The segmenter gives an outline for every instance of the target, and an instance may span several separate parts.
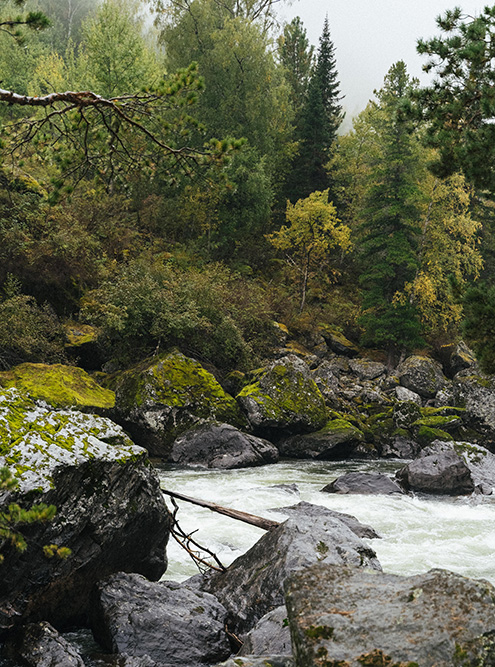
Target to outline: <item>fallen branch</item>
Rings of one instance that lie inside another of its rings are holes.
[[[268,531],[277,527],[281,524],[275,521],[263,518],[252,514],[229,508],[223,507],[212,502],[192,498],[178,493],[165,490],[162,489],[162,492],[170,497],[185,501],[211,510],[237,520],[250,524]]]

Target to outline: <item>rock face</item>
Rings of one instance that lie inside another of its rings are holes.
[[[9,640],[6,647],[6,654],[10,659],[27,667],[84,667],[85,663],[76,648],[67,641],[47,622],[40,622],[23,625]]]
[[[226,659],[230,653],[230,645],[224,629],[226,611],[213,596],[174,582],[163,582],[153,583],[138,575],[118,573],[98,585],[91,621],[94,635],[104,648],[115,653],[123,653],[132,657],[149,657],[161,667],[195,667]]]
[[[287,621],[287,611],[284,604],[262,617],[255,627],[245,636],[243,646],[237,655],[244,656],[286,655],[288,657],[292,657],[292,648],[289,628]]]
[[[0,373],[0,386],[5,389],[16,388],[20,393],[29,395],[33,400],[41,400],[56,408],[76,408],[80,410],[88,410],[107,409],[113,407],[115,400],[113,391],[103,388],[89,375],[81,368],[59,364],[50,365],[44,364],[24,363],[8,371]]]
[[[375,552],[363,542],[341,520],[326,516],[315,518],[308,515],[304,518],[290,519],[264,535],[249,551],[234,561],[225,573],[215,573],[203,583],[202,587],[216,596],[229,612],[229,628],[236,634],[242,634],[248,631],[267,613],[283,604],[283,583],[290,573],[319,561],[331,563],[380,568]]]
[[[119,373],[110,381],[111,388],[115,390],[116,400],[113,418],[124,426],[136,442],[146,448],[151,455],[164,458],[168,457],[172,443],[177,436],[190,428],[200,419],[215,420],[241,426],[244,422],[235,400],[225,392],[215,378],[196,361],[187,357],[180,353],[176,352],[151,360],[147,360],[125,372]]]
[[[277,462],[279,457],[278,449],[268,441],[243,433],[231,425],[216,423],[211,424],[206,423],[188,431],[174,441],[169,459],[172,463],[191,465],[196,465],[209,468],[229,469],[263,465]]]
[[[397,473],[398,481],[408,489],[430,493],[457,495],[469,494],[475,491],[489,495],[493,493],[495,486],[495,455],[484,448],[470,443],[435,441],[421,452],[420,457],[408,464]]]
[[[425,574],[409,577],[402,577],[369,570],[335,566],[318,563],[310,568],[294,574],[287,583],[286,601],[296,664],[300,667],[361,667],[365,665],[397,667],[441,667],[489,665],[495,664],[495,588],[485,581],[476,581],[442,570],[431,570]]]
[[[355,472],[345,474],[324,487],[322,491],[330,493],[349,494],[383,494],[387,495],[392,494],[404,494],[403,489],[395,482],[386,475],[379,473],[366,473]]]
[[[25,621],[47,620],[56,625],[84,620],[88,607],[90,591],[97,579],[119,570],[139,572],[152,579],[158,579],[166,569],[165,547],[168,537],[170,520],[156,476],[149,464],[145,450],[132,444],[120,428],[107,419],[70,411],[53,412],[38,406],[12,389],[0,394],[0,437],[3,454],[0,465],[8,465],[19,485],[18,490],[3,494],[1,500],[2,509],[12,501],[29,508],[36,501],[56,505],[57,513],[52,522],[31,524],[24,529],[29,547],[22,555],[12,548],[4,550],[5,556],[0,583],[0,630]],[[72,554],[67,560],[49,559],[43,555],[42,546],[51,544],[71,548]]]
[[[444,375],[440,364],[429,357],[414,355],[407,358],[397,369],[396,373],[399,379],[401,385],[425,398],[434,398],[438,391],[446,385],[447,381]]]
[[[329,422],[320,430],[312,433],[295,435],[278,443],[279,452],[282,456],[294,458],[306,458],[330,460],[339,460],[362,455],[366,453],[363,433],[349,422],[343,419],[334,419]]]
[[[301,433],[315,431],[323,427],[327,420],[327,412],[323,396],[311,376],[309,368],[302,360],[292,354],[271,364],[256,382],[247,386],[238,394],[237,399],[245,412],[249,422],[254,431],[265,436],[275,431],[290,433]]]

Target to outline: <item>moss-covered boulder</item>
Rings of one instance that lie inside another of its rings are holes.
[[[110,387],[115,390],[115,408],[111,413],[113,418],[125,428],[136,442],[146,448],[152,456],[165,458],[169,455],[172,443],[179,434],[191,428],[199,419],[220,421],[237,426],[242,426],[246,423],[234,398],[225,392],[212,374],[208,372],[195,360],[187,357],[179,352],[172,353],[144,361],[128,370],[114,375],[110,381]]]
[[[273,362],[261,375],[257,381],[243,388],[236,398],[244,411],[253,430],[262,435],[267,434],[300,433],[316,431],[322,428],[327,420],[327,410],[323,396],[311,376],[309,368],[302,360],[292,354],[284,358]]]
[[[34,501],[56,506],[57,512],[53,522],[32,524],[26,527],[27,550],[22,553],[3,545],[2,576],[0,580],[0,631],[26,621],[46,619],[58,627],[73,621],[83,621],[88,610],[91,590],[98,579],[117,571],[139,572],[148,578],[158,579],[166,569],[165,547],[167,542],[170,520],[156,474],[151,467],[145,450],[133,444],[120,427],[106,418],[69,410],[53,411],[39,405],[12,389],[0,391],[0,466],[7,466],[18,483],[17,489],[0,495],[0,511],[5,511],[12,501],[28,509]],[[68,559],[46,558],[42,545],[55,545],[69,548],[72,553]]]
[[[330,460],[341,460],[356,457],[368,457],[373,449],[366,445],[363,432],[342,417],[328,422],[323,429],[312,433],[295,435],[281,441],[278,446],[281,455],[290,458],[306,458]]]
[[[0,374],[0,387],[6,389],[15,388],[24,395],[28,395],[35,400],[42,401],[55,408],[76,408],[80,410],[98,411],[112,408],[115,402],[114,392],[101,386],[85,371],[78,367],[59,364],[24,363]]]
[[[437,362],[429,357],[417,355],[409,356],[397,369],[396,374],[399,379],[400,384],[405,387],[425,398],[434,398],[438,392],[446,386],[447,380],[443,373],[441,365]]]
[[[321,325],[319,331],[330,349],[337,354],[349,357],[356,357],[359,353],[359,349],[355,344],[350,341],[340,332],[336,329],[332,327]]]

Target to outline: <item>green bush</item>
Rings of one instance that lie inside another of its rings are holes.
[[[266,347],[271,318],[263,290],[216,263],[199,269],[183,270],[168,263],[143,259],[127,263],[119,268],[114,276],[84,298],[80,315],[81,319],[100,328],[101,333],[99,339],[106,353],[124,363],[148,356],[158,349],[162,350],[177,346],[185,353],[224,369],[248,366]]]

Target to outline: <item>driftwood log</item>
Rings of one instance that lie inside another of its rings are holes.
[[[234,519],[242,521],[268,531],[280,526],[279,522],[278,522],[237,510],[229,508],[223,507],[215,503],[189,497],[182,494],[162,489],[163,493],[173,498],[185,501],[224,515]]]

